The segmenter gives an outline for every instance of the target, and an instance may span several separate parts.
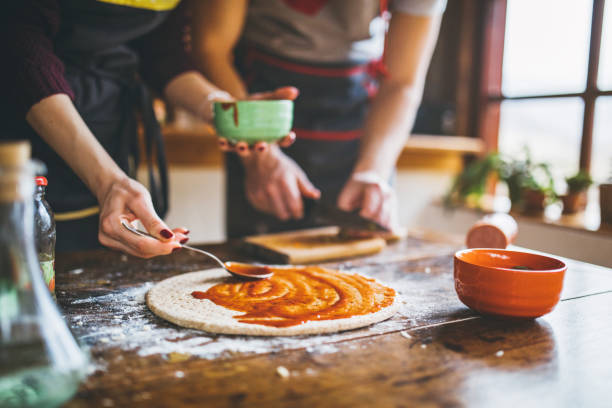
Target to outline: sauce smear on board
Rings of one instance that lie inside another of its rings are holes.
[[[271,268],[274,274],[271,278],[257,281],[234,281],[215,285],[204,292],[200,291],[191,292],[194,298],[210,300],[220,306],[245,313],[234,317],[244,323],[278,327],[290,327],[310,321],[332,320],[373,313],[391,305],[395,297],[395,291],[391,288],[382,285],[374,280],[358,275],[344,273],[318,267],[297,267],[293,268]]]

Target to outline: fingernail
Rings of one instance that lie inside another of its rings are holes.
[[[218,144],[220,147],[224,147],[228,146],[228,142],[224,139],[220,139],[219,141],[218,139]]]
[[[185,244],[189,239],[190,238],[185,238],[179,241],[181,245],[182,244]]]
[[[190,233],[190,230],[189,229],[185,229],[184,235],[185,233],[186,235]]]
[[[172,249],[172,253],[174,253],[179,251],[183,248],[179,247],[176,247]]]
[[[165,238],[168,239],[169,239],[175,236],[174,235],[170,230],[164,229],[160,231],[160,235]]]
[[[264,152],[266,149],[267,148],[263,145],[258,145],[256,148],[258,152]]]

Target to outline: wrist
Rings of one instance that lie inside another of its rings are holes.
[[[359,160],[355,166],[352,172],[352,177],[357,174],[369,174],[375,176],[380,179],[385,181],[390,178],[394,168],[385,163],[381,163],[367,162],[363,160]]]
[[[393,190],[387,178],[383,178],[377,173],[373,171],[364,171],[362,172],[353,172],[350,179],[354,181],[370,185],[374,184],[379,186],[383,193],[389,193]]]
[[[105,198],[108,193],[111,189],[113,185],[125,182],[129,180],[129,178],[124,172],[119,169],[118,171],[104,172],[98,172],[92,184],[91,189],[93,193],[96,197],[99,204],[103,204]]]

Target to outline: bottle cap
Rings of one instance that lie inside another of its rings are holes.
[[[37,186],[46,186],[48,185],[48,181],[47,181],[46,177],[40,176],[38,177],[36,177],[35,180]]]

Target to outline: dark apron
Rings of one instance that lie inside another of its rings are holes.
[[[149,169],[149,187],[156,210],[162,218],[166,213],[168,200],[167,173],[163,142],[159,125],[155,117],[148,89],[139,80],[137,74],[138,59],[135,53],[123,44],[94,52],[86,52],[71,46],[62,47],[61,42],[56,51],[65,65],[65,76],[75,94],[74,104],[87,125],[103,147],[121,168],[131,177],[135,177],[139,161],[138,124],[137,115],[141,117]],[[84,184],[68,166],[32,129],[28,127],[33,146],[33,156],[43,161],[47,165],[49,185],[47,192],[47,199],[56,215],[57,241],[57,252],[90,249],[102,247],[98,240],[99,214],[96,199]],[[87,44],[88,38],[78,38],[79,44]]]
[[[367,64],[349,65],[314,65],[285,59],[242,46],[237,49],[237,65],[247,84],[249,93],[273,90],[282,86],[296,86],[301,92],[294,105],[294,130],[297,136],[295,143],[283,151],[301,167],[314,185],[322,191],[321,199],[327,202],[335,203],[342,188],[349,178],[358,157],[359,139],[372,93],[372,78],[368,73]],[[237,154],[226,154],[226,225],[228,238],[233,238],[256,234],[306,228],[317,226],[307,210],[302,220],[283,221],[254,209],[247,200],[244,185],[244,169]]]

